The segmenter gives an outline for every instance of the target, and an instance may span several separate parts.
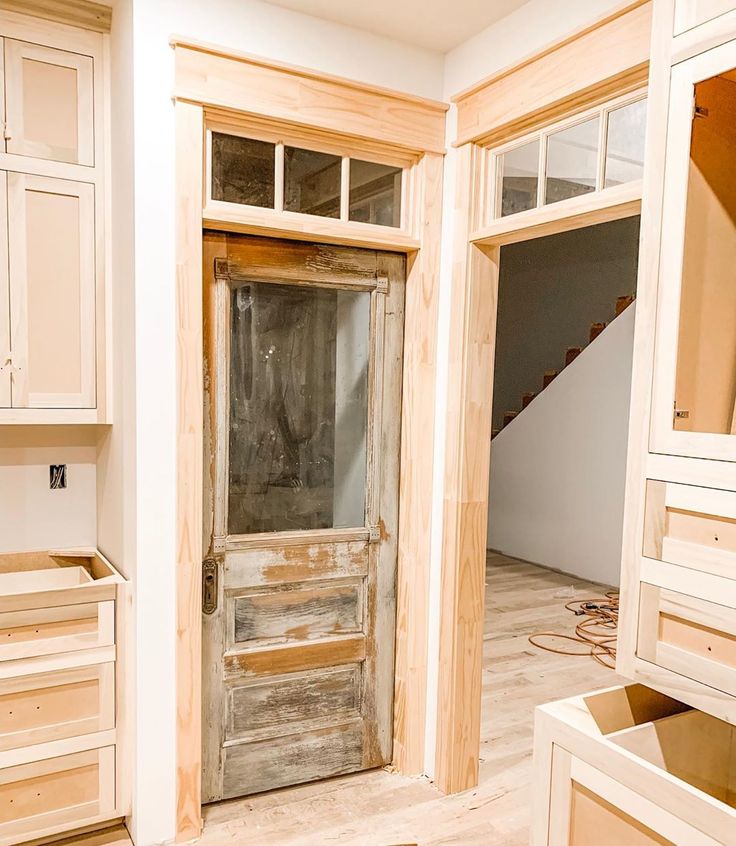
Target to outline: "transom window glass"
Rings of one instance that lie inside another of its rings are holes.
[[[490,153],[495,164],[495,177],[492,181],[493,196],[491,206],[494,217],[504,217],[627,183],[640,180],[643,174],[646,119],[646,98],[639,98],[628,102],[620,100],[603,106],[591,113],[539,131],[531,137]]]
[[[213,131],[211,135],[211,175],[210,194],[211,200],[383,226],[401,227],[404,167],[370,161],[307,148],[259,140],[221,132]]]
[[[296,530],[363,527],[365,523],[365,498],[367,467],[368,371],[370,352],[370,293],[269,283],[245,283],[232,290],[230,353],[230,414],[228,530],[231,535]]]

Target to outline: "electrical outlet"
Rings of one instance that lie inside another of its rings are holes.
[[[67,464],[62,464],[60,465],[50,465],[50,489],[55,490],[66,489],[67,485]]]

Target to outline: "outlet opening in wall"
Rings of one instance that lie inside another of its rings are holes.
[[[66,489],[67,485],[67,464],[59,464],[57,465],[50,465],[49,469],[50,485],[50,490],[57,490]]]

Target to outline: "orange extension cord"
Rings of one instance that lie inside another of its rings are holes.
[[[617,633],[619,605],[619,593],[611,590],[602,598],[576,600],[566,603],[565,608],[577,616],[584,618],[575,626],[575,635],[551,632],[543,632],[532,634],[528,639],[531,644],[548,652],[563,655],[590,656],[608,669],[615,669]],[[560,640],[579,644],[583,649],[567,648],[550,644],[549,639],[556,641]],[[540,640],[548,639],[546,644]]]

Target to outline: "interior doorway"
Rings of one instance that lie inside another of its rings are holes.
[[[391,761],[392,746],[398,499],[405,280],[405,256],[393,253],[212,232],[204,233],[205,446],[204,535],[208,549],[203,569],[203,802],[227,799],[383,765]]]

